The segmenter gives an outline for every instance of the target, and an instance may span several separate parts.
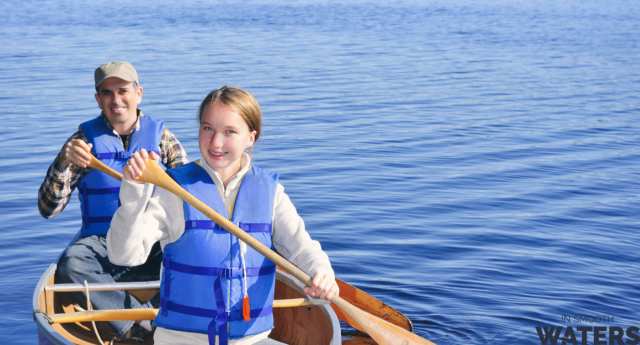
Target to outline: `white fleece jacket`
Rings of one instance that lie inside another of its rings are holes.
[[[146,260],[154,243],[159,241],[162,247],[179,239],[184,232],[185,224],[183,202],[180,198],[162,188],[147,184],[136,184],[123,179],[120,194],[121,205],[114,215],[107,236],[107,248],[110,261],[119,266],[135,266],[143,264]],[[322,250],[319,242],[312,240],[306,230],[302,219],[284,191],[284,187],[278,183],[275,197],[272,228],[272,238],[274,246],[279,254],[313,277],[319,271],[325,272],[334,277],[328,257]],[[250,167],[250,157],[245,153],[242,159],[242,168],[229,182],[225,188],[219,174],[210,167],[203,158],[197,163],[204,168],[211,177],[223,199],[228,213],[229,213],[243,177]],[[157,329],[155,338],[164,333],[173,331]],[[178,334],[173,334],[172,338]]]

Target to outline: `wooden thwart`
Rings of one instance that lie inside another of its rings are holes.
[[[50,323],[72,323],[79,322],[102,321],[120,321],[143,320],[152,320],[156,318],[159,309],[140,308],[142,309],[103,310],[99,310],[85,311],[73,313],[47,314],[47,317],[51,320]],[[307,298],[300,298],[296,299],[275,300],[272,308],[283,308],[309,306],[314,304]]]
[[[123,290],[136,290],[159,289],[161,282],[159,281],[131,282],[98,283],[88,283],[88,287],[89,291],[100,291]],[[46,291],[61,292],[66,292],[85,291],[86,289],[83,284],[66,283],[56,284],[44,287]]]

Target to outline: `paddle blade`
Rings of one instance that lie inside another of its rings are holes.
[[[413,332],[413,326],[410,320],[400,312],[383,302],[361,290],[337,278],[336,281],[340,290],[339,296],[349,303],[366,312],[398,326],[410,332]],[[366,332],[359,325],[335,305],[331,304],[332,308],[340,320],[344,321],[352,327],[361,331]]]
[[[417,335],[379,318],[357,308],[347,302],[338,296],[334,296],[330,301],[335,304],[360,325],[378,344],[385,345],[435,345],[435,344]]]
[[[340,291],[339,296],[347,302],[364,311],[396,325],[410,332],[413,332],[413,326],[410,320],[400,312],[374,297],[359,289],[345,282],[338,278],[335,279]],[[362,332],[366,332],[361,326],[334,304],[329,304],[340,320],[346,323],[350,326]],[[277,266],[278,270],[286,272],[283,268]]]

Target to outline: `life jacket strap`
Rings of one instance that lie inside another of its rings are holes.
[[[185,231],[195,229],[202,229],[225,230],[220,225],[212,221],[208,220],[189,220],[185,222]],[[266,232],[271,233],[272,228],[272,224],[262,223],[240,223],[235,224],[239,227],[246,232]]]
[[[230,268],[208,267],[195,266],[177,263],[178,262],[170,262],[170,270],[194,275],[215,276],[219,276],[222,278],[232,278],[243,277],[243,268]],[[275,264],[270,266],[258,267],[246,267],[246,276],[251,277],[269,275],[274,274],[276,270]]]
[[[218,329],[219,345],[228,345],[228,332],[227,325],[228,315],[226,311],[223,293],[221,283],[222,280],[219,276],[214,283],[214,293],[216,301],[217,309],[217,323]],[[210,345],[215,345],[215,329],[209,325],[208,332],[208,338]]]
[[[100,160],[107,159],[127,159],[131,158],[132,154],[131,152],[123,151],[119,151],[117,152],[111,152],[98,153],[94,156]]]
[[[87,218],[89,224],[98,223],[110,223],[113,217],[111,216],[99,216],[97,217],[86,217],[86,220]],[[87,228],[90,226],[86,226]]]
[[[167,312],[168,304],[170,293],[170,286],[171,286],[170,282],[171,260],[171,254],[166,254],[163,259],[163,265],[164,275],[162,280],[163,282],[163,295],[161,299],[161,308],[163,316],[167,316]]]
[[[85,187],[83,194],[88,195],[98,195],[115,194],[119,194],[120,188],[121,187],[105,188],[98,188],[94,189]]]
[[[168,301],[166,304],[168,310],[183,314],[215,319],[218,315],[218,310],[200,308],[188,306]],[[255,318],[267,316],[271,314],[273,310],[272,306],[263,308],[250,310],[250,315],[252,319]],[[234,310],[229,312],[224,312],[228,321],[239,321],[244,320],[242,313],[242,310]]]
[[[82,196],[83,210],[82,214],[83,220],[83,224],[86,229],[90,228],[89,213],[89,202],[87,197],[88,193],[87,183],[82,183],[80,187],[80,192]]]
[[[95,154],[95,157],[101,160],[104,159],[128,159],[132,157],[132,153],[127,151],[119,151],[117,152],[107,152],[99,153]],[[147,153],[154,152],[159,155],[159,151],[157,150],[151,150]]]
[[[168,301],[166,304],[168,310],[183,314],[215,319],[219,315],[218,310],[200,308],[188,306]],[[273,310],[272,306],[263,308],[250,310],[250,315],[252,319],[255,318],[267,316],[271,314]],[[239,321],[244,320],[242,313],[242,310],[234,310],[229,312],[224,312],[228,321]]]

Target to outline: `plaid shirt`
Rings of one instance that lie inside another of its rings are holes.
[[[89,172],[91,168],[82,168],[77,166],[72,163],[68,166],[65,166],[60,163],[58,155],[49,168],[45,179],[38,192],[38,206],[40,214],[45,218],[52,218],[61,212],[69,202],[72,193],[78,185],[80,180]],[[188,163],[188,158],[186,152],[180,143],[168,129],[163,128],[162,137],[159,144],[160,162],[167,168],[173,168]],[[87,139],[81,128],[66,141],[65,145],[70,141],[74,139],[80,139],[87,143]],[[125,150],[127,150],[132,135],[129,135],[124,143]],[[103,114],[101,114],[109,128],[113,130],[113,127]],[[137,121],[133,130],[139,130],[139,121]],[[138,118],[144,115],[138,108]],[[120,138],[120,136],[114,129],[114,133]]]

